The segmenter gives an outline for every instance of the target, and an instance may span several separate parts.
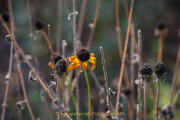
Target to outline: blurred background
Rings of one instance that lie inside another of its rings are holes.
[[[168,31],[164,38],[163,48],[162,61],[167,67],[167,81],[161,83],[160,96],[160,100],[159,102],[161,109],[164,105],[169,104],[170,99],[172,78],[175,67],[179,42],[178,31],[180,27],[180,0],[149,0],[145,1],[141,0],[134,0],[134,7],[132,17],[132,22],[134,25],[136,41],[137,39],[137,31],[139,28],[142,32],[142,60],[146,63],[150,63],[153,68],[157,60],[158,42],[158,36],[154,36],[155,29],[159,20],[164,21]],[[59,34],[57,31],[58,22],[61,23],[61,41],[66,39],[67,45],[65,58],[72,56],[73,46],[73,30],[68,19],[67,8],[71,14],[72,12],[72,0],[62,0],[61,21],[58,21],[57,17],[58,5],[57,1],[52,0],[30,0],[30,6],[32,18],[34,34],[36,39],[35,43],[36,45],[37,54],[43,79],[48,83],[53,80],[48,64],[51,54],[47,45],[42,35],[37,34],[34,24],[35,20],[40,19],[44,21],[45,25],[45,31],[47,31],[47,24],[51,24],[51,31],[54,48],[56,49],[57,34]],[[118,91],[116,87],[121,65],[121,60],[118,49],[116,28],[115,5],[115,0],[101,0],[96,26],[89,51],[96,57],[96,68],[94,71],[103,87],[105,88],[101,58],[99,49],[100,45],[104,49],[109,85],[114,91]],[[18,0],[12,0],[12,4],[14,17],[14,22],[16,27],[15,34],[17,42],[25,54],[33,56],[32,46],[32,42],[30,37],[30,33],[26,1]],[[40,94],[41,89],[39,83],[40,82],[28,82],[29,68],[25,62],[24,64],[22,57],[20,57],[21,65],[24,77],[28,98],[35,118],[41,118],[41,120],[50,120],[46,106],[44,102],[42,102]],[[5,77],[8,71],[9,62],[10,46],[4,39],[7,33],[1,21],[0,24],[0,57],[1,55],[0,64],[0,104],[3,103],[6,85],[4,77]],[[7,99],[7,104],[10,106],[6,108],[5,120],[18,120],[17,108],[15,106],[17,100],[16,84],[15,80],[16,74],[13,66],[9,91]],[[87,45],[91,30],[88,24],[93,23],[97,2],[97,0],[88,0],[86,6],[81,38],[82,46],[87,46]],[[88,100],[87,87],[84,74],[80,74],[80,112],[88,112]],[[120,29],[123,49],[126,33],[128,23],[123,0],[119,0]],[[98,112],[98,106],[102,107],[101,112],[103,112],[107,109],[106,102],[101,106],[97,104],[100,99],[98,96],[94,81],[92,77],[88,72],[89,79],[91,87],[92,97],[93,111]],[[153,119],[154,113],[154,103],[147,89],[147,106],[148,118],[149,120]],[[174,120],[179,120],[180,116],[179,111],[180,99],[179,97],[173,111],[175,117]],[[130,43],[128,46],[126,62],[127,71],[130,78],[130,61]],[[8,2],[5,0],[0,0],[0,12],[4,11],[8,11]],[[125,106],[119,111],[125,112],[123,118],[127,120],[127,110],[125,100],[122,96],[120,102]],[[31,120],[27,107],[22,112],[23,120]],[[76,0],[76,9],[79,13],[77,16],[77,24],[78,22],[82,0]],[[69,104],[70,112],[76,112],[71,98]],[[138,64],[135,64],[135,78],[137,80]],[[111,101],[114,107],[116,103],[116,94]],[[56,118],[57,109],[52,109],[54,118]],[[155,89],[156,83],[152,82],[151,86]],[[127,0],[128,6],[129,10],[131,1]],[[180,76],[180,68],[177,75],[178,80]],[[84,115],[80,118],[83,120],[87,119]],[[32,58],[31,62],[34,66],[34,61]],[[135,91],[135,98],[136,100],[137,91]],[[125,88],[125,83],[123,78],[123,85]],[[2,113],[2,109],[0,109],[0,116]],[[51,101],[48,97],[49,105]],[[99,118],[91,118],[95,120]],[[77,117],[71,117],[74,119]],[[22,95],[23,100],[23,92]]]

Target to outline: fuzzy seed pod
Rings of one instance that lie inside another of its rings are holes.
[[[41,30],[44,29],[44,25],[45,26],[43,21],[41,20],[36,20],[35,22],[35,26],[37,30]]]
[[[60,59],[55,65],[55,69],[57,70],[57,74],[61,76],[63,75],[63,72],[64,74],[67,70],[67,64],[65,60],[64,59]]]
[[[83,47],[79,49],[77,53],[77,58],[81,61],[87,61],[90,57],[90,53],[88,49],[84,47]]]
[[[143,75],[152,75],[153,71],[152,68],[149,63],[145,63],[141,65],[139,69],[140,74]]]
[[[165,23],[163,22],[165,21],[158,21],[157,26],[158,29],[161,30],[165,29],[166,27]]]
[[[5,11],[3,11],[1,13],[0,12],[1,16],[5,22],[9,22],[9,12]]]
[[[160,62],[156,63],[154,67],[154,71],[156,75],[162,75],[166,73],[167,71],[166,67],[163,62]]]

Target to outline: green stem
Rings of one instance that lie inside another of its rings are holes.
[[[88,88],[89,102],[89,109],[88,120],[90,120],[91,106],[91,98],[90,91],[90,87],[87,74],[86,69],[84,72],[87,84]]]
[[[73,92],[72,91],[71,86],[67,78],[67,76],[65,76],[65,79],[68,84],[68,87],[72,97],[75,108],[76,108],[76,100]]]

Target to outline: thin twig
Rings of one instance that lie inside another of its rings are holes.
[[[147,81],[145,77],[144,79],[144,120],[147,120],[147,115],[146,102],[146,87]]]
[[[81,40],[79,39],[81,39],[81,35],[84,21],[85,12],[86,8],[87,0],[82,0],[80,11],[79,19],[78,23],[77,32],[77,39]]]
[[[88,40],[87,47],[85,48],[89,49],[90,47],[93,36],[95,29],[98,16],[99,9],[100,5],[100,1],[102,0],[98,0],[97,3],[95,15],[93,22],[93,29],[92,27],[91,32]]]
[[[124,7],[127,20],[128,19],[129,13],[128,5],[127,0],[123,0],[124,2]]]
[[[134,116],[134,103],[135,105],[134,96],[134,62],[135,64],[134,59],[134,24],[131,24],[131,45],[130,50],[131,48],[130,57],[130,61],[131,59],[130,66],[130,70],[131,78],[130,76],[131,86],[131,92],[132,90],[131,95],[131,106],[132,104],[131,109],[130,111],[132,112],[131,118],[129,119],[133,120]]]
[[[159,42],[158,47],[158,51],[157,62],[161,62],[162,60],[162,56],[163,42],[163,35],[161,30],[159,36],[158,40]]]
[[[22,57],[23,57],[27,64],[30,68],[36,77],[38,81],[39,81],[41,85],[44,89],[48,95],[51,99],[53,101],[55,101],[54,97],[53,97],[44,84],[38,75],[35,71],[31,64],[30,64],[29,60],[27,60],[24,54],[20,48],[15,40],[12,36],[12,35],[7,27],[6,23],[4,21],[1,16],[0,14],[0,18],[4,25],[8,33],[12,39],[13,42],[15,46],[16,46],[20,53]],[[68,115],[67,113],[62,114],[69,120],[72,120]]]
[[[178,97],[180,94],[180,84],[175,95],[174,100],[172,105],[172,109],[173,109],[177,101]]]
[[[122,60],[123,54],[122,49],[121,36],[120,29],[119,14],[119,0],[114,1],[116,2],[116,29],[118,41],[118,45],[119,53]],[[126,66],[124,66],[124,72],[125,70],[124,75],[124,77],[126,81],[125,81],[127,86],[130,88],[130,84],[128,76],[128,72],[127,71]]]
[[[60,53],[61,49],[61,19],[62,5],[62,0],[57,0],[57,8],[58,6],[57,15],[57,25],[58,23],[57,28],[57,39],[56,48],[56,52]]]
[[[66,0],[63,0],[66,11],[67,15],[71,14],[70,13],[69,10],[67,6]],[[73,30],[73,22],[70,18],[69,22],[70,20],[70,24]]]
[[[125,59],[127,48],[129,37],[131,23],[132,13],[133,10],[134,0],[131,0],[131,5],[129,17],[128,22],[127,33],[126,34],[125,47],[124,48],[122,62],[121,67],[119,80],[118,87],[117,97],[116,104],[116,118],[118,115],[118,107],[117,107],[119,103],[120,92],[121,88],[122,79],[124,67],[125,61]]]
[[[101,47],[100,46],[100,50],[102,62],[104,74],[104,76],[106,87],[107,101],[108,107],[111,114],[111,102],[110,98],[109,93],[108,80],[107,75],[105,62],[103,48]],[[112,115],[110,119],[112,120]]]
[[[139,79],[138,90],[138,99],[137,103],[138,101],[137,106],[138,104],[137,109],[137,120],[140,120],[141,118],[141,88],[140,81]],[[141,60],[141,56],[142,44],[142,39],[141,30],[138,30],[138,42],[139,56],[139,63],[138,64],[140,69],[141,64],[142,64]],[[138,78],[140,78],[140,74],[138,70]]]
[[[32,21],[31,16],[30,9],[29,0],[26,0],[27,5],[28,17],[30,29],[30,35],[32,43],[32,47],[33,51],[34,61],[36,65],[39,75],[40,73],[39,63],[36,51],[35,43],[33,31]]]

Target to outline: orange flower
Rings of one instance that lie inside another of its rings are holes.
[[[81,70],[81,72],[85,71],[87,68],[87,62],[88,62],[92,63],[91,70],[91,71],[95,69],[96,66],[95,63],[96,58],[95,58],[93,53],[89,53],[89,50],[83,47],[79,49],[77,53],[77,56],[72,56],[68,58],[67,57],[67,61],[70,65],[67,67],[67,71],[77,69],[75,68],[79,68],[83,63],[83,70]]]

